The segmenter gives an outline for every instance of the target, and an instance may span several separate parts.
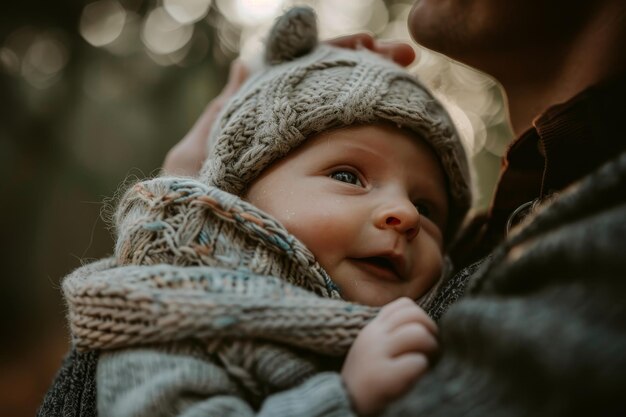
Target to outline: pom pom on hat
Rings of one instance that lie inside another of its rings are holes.
[[[267,167],[299,146],[308,138],[319,132],[356,124],[390,123],[413,132],[432,147],[441,163],[449,183],[451,202],[448,232],[454,234],[468,210],[471,202],[469,170],[467,158],[455,128],[445,110],[423,85],[403,68],[376,54],[364,49],[350,50],[319,42],[315,12],[311,8],[299,7],[290,10],[277,19],[267,38],[264,65],[255,72],[225,106],[218,121],[213,128],[209,142],[209,158],[201,173],[201,181],[238,196],[245,195],[246,189]]]
[[[316,17],[315,13],[312,9],[305,7],[297,7],[291,9],[277,19],[268,37],[265,56],[266,63],[272,65],[276,65],[310,53],[318,45],[318,35]]]

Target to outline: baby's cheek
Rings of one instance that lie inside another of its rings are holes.
[[[436,284],[441,277],[443,271],[444,255],[436,242],[431,241],[421,246],[419,251],[417,265],[413,272],[414,274],[414,280],[411,285],[410,293],[404,295],[414,299],[417,299],[426,293],[432,286]]]
[[[295,222],[291,222],[291,232],[313,251],[317,248],[323,248],[339,244],[343,245],[347,240],[347,234],[350,234],[349,229],[344,222],[339,221],[336,214],[334,215],[328,211],[320,211],[314,215],[308,216],[300,221]]]
[[[313,253],[322,264],[329,262],[331,259],[340,258],[358,237],[358,223],[355,219],[355,215],[347,215],[345,210],[327,205],[312,204],[303,211],[296,221],[291,221],[287,229],[306,245]]]

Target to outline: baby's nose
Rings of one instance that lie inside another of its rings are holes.
[[[420,216],[418,210],[409,201],[408,204],[404,203],[387,206],[386,208],[381,210],[380,214],[377,220],[378,227],[382,229],[392,229],[406,236],[409,241],[415,238],[418,234],[420,230]]]

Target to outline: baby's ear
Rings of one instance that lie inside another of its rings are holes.
[[[284,14],[278,18],[269,34],[266,47],[265,60],[269,65],[276,65],[304,55],[312,51],[318,45],[318,35],[316,17],[315,13],[311,8],[305,7],[296,7],[289,10]]]

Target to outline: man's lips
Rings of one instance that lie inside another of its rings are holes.
[[[357,258],[351,258],[351,260],[358,268],[383,279],[394,281],[404,281],[404,259],[400,256],[394,256],[384,255],[382,256],[376,256]]]

